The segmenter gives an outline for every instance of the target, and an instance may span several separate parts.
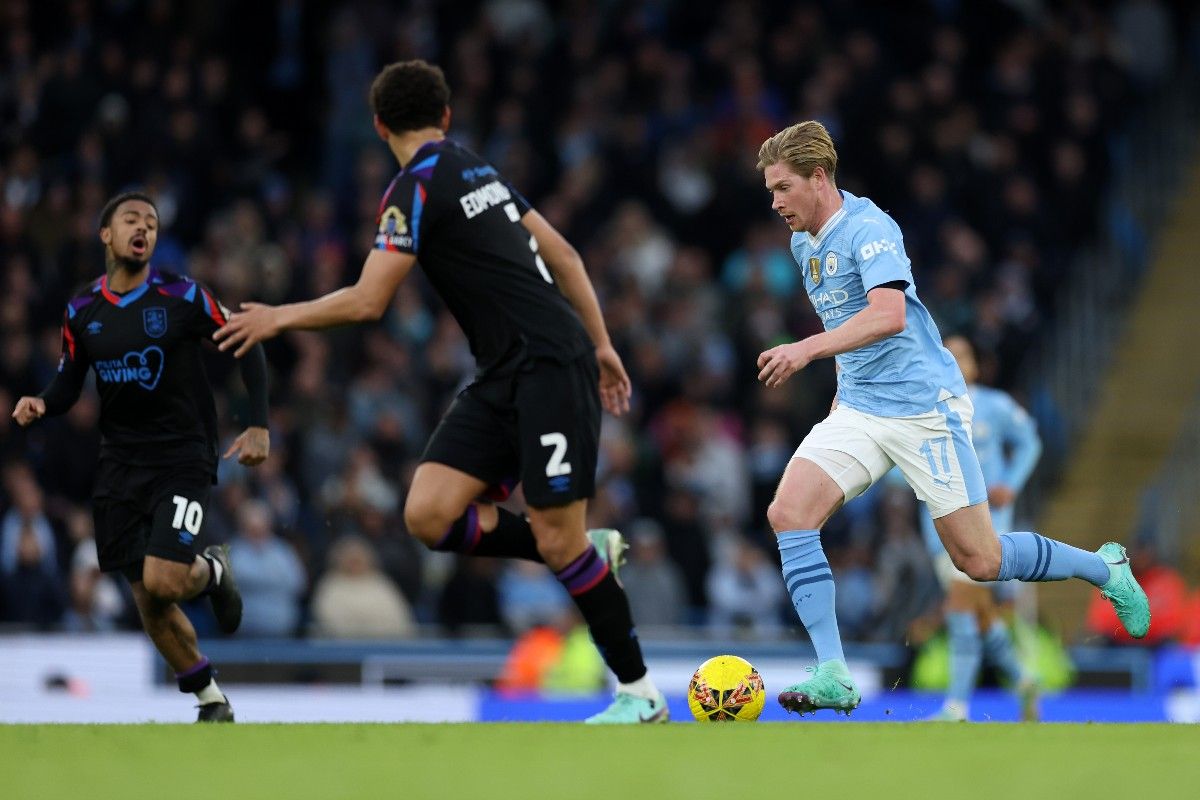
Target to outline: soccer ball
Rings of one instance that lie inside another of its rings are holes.
[[[698,722],[752,722],[757,720],[763,709],[765,700],[765,687],[760,674],[748,661],[733,655],[720,655],[706,661],[696,670],[689,684],[688,699],[689,708]]]

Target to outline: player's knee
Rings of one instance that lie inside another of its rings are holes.
[[[995,581],[999,574],[1000,562],[998,555],[989,553],[977,553],[959,557],[955,565],[969,577],[973,580],[978,582]]]
[[[818,528],[824,520],[817,518],[817,513],[803,505],[783,500],[777,497],[769,506],[767,512],[768,522],[775,533],[792,530],[812,530]]]
[[[428,547],[433,547],[444,538],[456,518],[433,502],[409,495],[404,508],[404,520],[408,532]]]

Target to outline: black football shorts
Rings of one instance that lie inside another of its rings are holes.
[[[102,571],[121,571],[132,583],[142,580],[143,559],[148,555],[189,565],[205,545],[203,533],[212,481],[211,472],[204,468],[180,466],[147,468],[121,463],[101,457],[93,496],[93,510],[100,567]]]
[[[598,386],[599,372],[595,356],[589,353],[566,364],[547,359],[533,359],[511,374],[477,380],[460,392],[431,436],[421,460],[444,464],[476,477],[494,487],[507,487],[515,480],[521,481],[527,503],[534,508],[556,507],[593,496],[601,411]]]

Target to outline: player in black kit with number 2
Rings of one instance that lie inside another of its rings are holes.
[[[213,678],[213,667],[199,651],[195,629],[176,603],[202,595],[209,596],[220,629],[231,634],[240,624],[242,607],[225,545],[204,547],[204,514],[217,466],[217,424],[213,396],[201,359],[201,345],[226,322],[227,313],[206,288],[189,279],[151,268],[150,261],[157,240],[158,216],[152,199],[131,191],[112,198],[101,212],[99,235],[106,249],[106,273],[68,302],[62,326],[62,354],[57,376],[39,396],[20,398],[12,415],[22,425],[67,411],[79,397],[89,367],[95,372],[101,403],[102,446],[93,499],[96,544],[102,571],[119,571],[129,580],[145,631],[176,674],[180,690],[199,698],[199,722],[233,722],[232,708]],[[249,425],[224,455],[251,466],[262,462],[268,454],[266,363],[260,346],[241,365],[251,404]]]
[[[381,318],[399,285],[417,261],[465,333],[478,366],[475,380],[458,395],[428,442],[408,495],[404,516],[409,531],[432,549],[495,557],[522,558],[546,563],[574,599],[618,685],[613,704],[587,721],[593,723],[661,722],[667,719],[666,701],[648,677],[625,594],[614,573],[624,548],[619,532],[608,530],[585,531],[586,500],[593,495],[601,408],[618,415],[628,409],[629,379],[609,339],[594,292],[578,253],[490,164],[445,136],[450,124],[449,91],[441,69],[422,61],[407,61],[383,68],[371,87],[374,126],[402,167],[379,203],[377,239],[356,284],[308,302],[276,307],[248,303],[213,337],[240,356],[251,346],[288,329],[312,329]],[[529,508],[527,519],[494,505],[520,480]]]

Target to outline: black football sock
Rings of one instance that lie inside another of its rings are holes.
[[[647,671],[635,630],[627,597],[603,559],[589,546],[585,552],[555,575],[572,596],[590,630],[593,640],[606,663],[622,684],[634,683],[646,675]]]
[[[537,548],[537,543],[527,518],[498,507],[498,523],[492,531],[484,532],[480,526],[478,508],[475,504],[471,504],[464,515],[452,524],[444,537],[432,549],[485,557],[518,558],[539,562],[543,560]]]
[[[202,656],[198,663],[184,672],[176,674],[179,690],[184,693],[194,693],[202,704],[221,702],[228,702],[215,680],[216,671],[207,658]]]

